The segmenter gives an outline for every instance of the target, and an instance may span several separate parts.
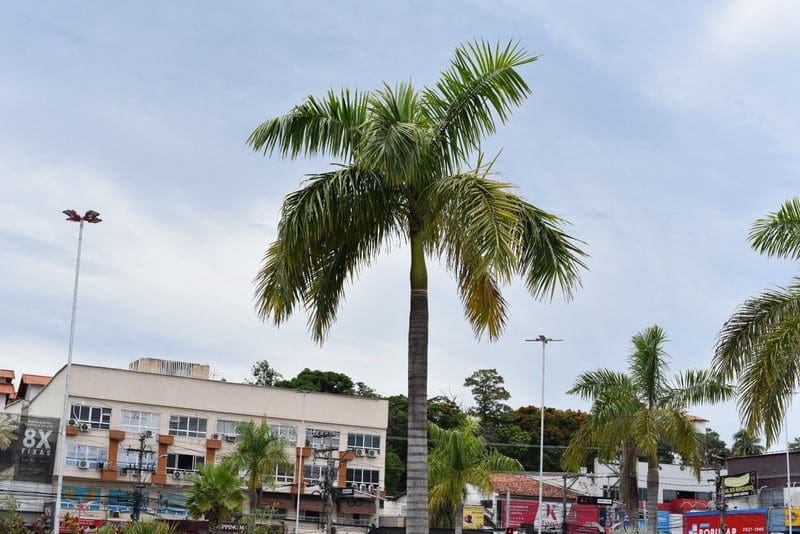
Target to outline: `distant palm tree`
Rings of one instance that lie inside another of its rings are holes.
[[[494,180],[480,152],[481,144],[531,92],[517,69],[538,59],[513,42],[503,46],[479,41],[457,48],[450,67],[434,86],[419,90],[405,82],[368,93],[346,89],[317,98],[309,96],[287,114],[261,123],[247,140],[254,150],[291,158],[329,156],[340,161],[333,170],[312,175],[302,188],[284,199],[276,240],[269,246],[256,281],[257,314],[280,325],[298,309],[307,310],[309,328],[315,341],[323,342],[341,306],[345,286],[386,249],[407,245],[410,253],[410,307],[408,337],[408,398],[407,528],[410,534],[428,532],[426,404],[427,398],[428,296],[427,259],[440,259],[454,275],[467,318],[477,336],[485,332],[493,340],[499,337],[506,323],[507,307],[500,288],[514,276],[521,276],[532,295],[549,300],[558,288],[569,296],[578,285],[583,254],[576,241],[563,231],[563,221],[524,200],[509,184]]]
[[[738,383],[738,405],[744,426],[753,433],[763,427],[767,445],[771,445],[779,439],[782,420],[791,402],[792,394],[800,384],[800,277],[796,277],[787,287],[770,290],[749,299],[739,306],[725,324],[718,336],[712,367],[719,375],[727,379],[736,379]],[[751,246],[760,253],[768,256],[800,261],[800,198],[794,198],[784,203],[779,210],[755,221],[748,235]]]
[[[466,494],[466,485],[470,484],[486,494],[493,492],[491,477],[493,473],[500,472],[519,471],[523,468],[519,461],[505,456],[487,446],[483,437],[479,435],[480,426],[476,420],[467,417],[458,427],[451,430],[445,430],[429,422],[428,433],[434,445],[429,457],[429,478],[431,487],[429,493],[429,506],[431,510],[444,510],[453,512],[453,524],[456,534],[462,534],[463,500]]]
[[[731,454],[734,456],[740,456],[759,455],[764,453],[766,448],[760,444],[760,438],[745,429],[741,429],[732,436],[734,441],[731,450]]]
[[[292,463],[286,452],[286,447],[290,445],[276,434],[269,425],[266,418],[262,418],[259,425],[252,421],[246,421],[240,422],[236,425],[237,441],[235,449],[225,460],[235,471],[244,474],[246,485],[249,491],[251,512],[259,510],[264,480],[267,479],[270,486],[274,485],[274,477],[276,469],[287,470],[291,468]]]
[[[632,341],[634,347],[629,357],[628,374],[606,369],[582,373],[568,392],[593,402],[587,423],[576,433],[564,454],[563,461],[566,468],[576,470],[582,463],[590,447],[598,447],[600,459],[609,459],[620,452],[626,507],[632,522],[639,507],[629,499],[635,479],[631,472],[639,456],[645,456],[648,462],[647,489],[648,532],[656,534],[659,478],[658,450],[660,442],[672,446],[688,465],[692,466],[699,477],[705,446],[703,437],[696,429],[686,410],[689,405],[722,401],[732,397],[733,389],[704,370],[689,370],[672,378],[668,376],[668,361],[663,346],[667,340],[665,331],[655,324],[634,335]]]
[[[241,510],[244,499],[244,495],[239,486],[240,480],[228,464],[223,463],[219,465],[211,464],[199,468],[199,475],[192,475],[187,479],[193,484],[187,491],[186,507],[191,517],[197,519],[204,517],[208,523],[209,534],[216,534],[221,523],[230,519],[237,511]]]

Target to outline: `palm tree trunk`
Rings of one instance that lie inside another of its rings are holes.
[[[621,500],[627,513],[630,526],[635,529],[638,525],[638,480],[636,467],[638,458],[637,457],[635,447],[629,444],[625,444],[622,448],[621,459]]]
[[[427,417],[427,359],[428,337],[428,309],[427,276],[424,253],[424,248],[419,226],[412,222],[410,234],[411,254],[410,284],[411,288],[408,342],[408,442],[407,465],[407,522],[406,533],[411,534],[427,534],[429,526],[428,513]]]
[[[659,485],[659,469],[658,458],[650,458],[648,462],[647,485],[647,522],[646,529],[649,534],[657,534],[658,499]]]
[[[463,515],[464,505],[463,500],[459,500],[456,506],[455,514],[454,519],[454,534],[462,534],[463,519]]]

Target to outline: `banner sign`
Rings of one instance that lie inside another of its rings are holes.
[[[732,475],[728,475],[721,477],[722,493],[725,498],[749,496],[756,495],[758,486],[757,474],[754,470],[748,472]]]
[[[767,517],[766,510],[759,509],[751,510],[732,510],[725,513],[726,534],[767,534]],[[720,517],[718,512],[690,512],[684,515],[684,534],[720,534]]]
[[[791,524],[794,528],[794,526],[800,526],[800,509],[796,508],[791,508],[791,519],[790,517],[790,511],[788,507],[784,509],[785,523],[786,526],[789,526],[791,520]]]
[[[502,513],[503,528],[518,528],[523,525],[532,525],[538,527],[541,521],[542,528],[553,527],[559,527],[563,521],[563,508],[561,503],[557,503],[543,502],[542,510],[538,510],[538,501],[532,501],[511,499],[510,502],[510,524],[506,524],[506,513],[504,509]],[[509,501],[503,500],[500,502],[504,508]]]
[[[463,509],[462,528],[474,530],[482,529],[484,525],[484,507],[480,505],[464,505]]]
[[[18,481],[51,483],[58,436],[59,419],[50,418],[2,414],[0,418],[0,480],[11,479]]]

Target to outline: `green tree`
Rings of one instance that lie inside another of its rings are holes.
[[[647,490],[648,532],[656,534],[659,475],[659,443],[667,444],[680,454],[686,464],[691,465],[699,479],[703,453],[702,435],[697,431],[686,410],[689,405],[724,401],[733,395],[732,387],[714,377],[706,370],[689,370],[672,378],[668,376],[668,357],[663,347],[667,340],[665,331],[655,324],[632,337],[633,349],[629,357],[629,374],[606,369],[586,372],[580,375],[569,392],[593,402],[588,421],[574,436],[564,455],[565,468],[577,470],[590,446],[597,446],[602,459],[609,460],[621,453],[621,480],[623,487],[623,500],[630,517],[635,517],[634,511],[638,509],[633,494],[636,460],[640,455],[648,461]]]
[[[396,495],[405,490],[405,474],[406,464],[397,452],[391,446],[387,446],[385,462],[385,490],[388,495]]]
[[[209,534],[216,534],[221,523],[228,520],[237,512],[241,510],[244,499],[244,495],[239,486],[240,481],[229,463],[223,463],[219,465],[210,464],[199,468],[199,475],[192,475],[187,479],[192,483],[187,492],[186,507],[190,516],[196,519],[204,517],[208,523]]]
[[[482,424],[488,424],[495,423],[501,415],[510,410],[508,406],[502,402],[510,398],[510,394],[504,387],[504,378],[494,369],[479,369],[465,379],[464,386],[470,387],[476,406],[470,413],[479,417]]]
[[[733,435],[733,443],[731,449],[731,454],[734,456],[742,456],[759,455],[765,453],[765,447],[761,445],[759,437],[746,429],[741,429]]]
[[[538,471],[539,465],[540,408],[533,406],[525,406],[509,412],[504,418],[496,441],[502,443],[512,443],[522,438],[522,434],[510,435],[509,427],[516,426],[528,436],[524,441],[527,447],[517,447],[518,454],[505,453],[519,459],[527,470]],[[587,420],[587,413],[570,409],[564,410],[552,408],[545,408],[545,427],[544,444],[547,446],[544,451],[544,469],[548,471],[559,471],[561,467],[561,459],[564,448],[569,444],[572,437]]]
[[[721,462],[720,458],[726,458],[732,455],[725,441],[721,439],[719,433],[709,428],[706,431],[704,435],[704,464],[708,466],[719,465]]]
[[[444,429],[451,429],[459,426],[467,416],[462,410],[454,398],[449,397],[445,395],[438,395],[429,399],[427,405],[427,417],[429,421]]]
[[[451,430],[444,430],[431,422],[428,433],[434,444],[429,457],[429,478],[430,482],[429,505],[431,510],[445,510],[451,513],[450,517],[456,534],[462,534],[463,503],[468,483],[485,493],[493,492],[491,477],[492,473],[499,472],[519,471],[523,467],[517,460],[505,456],[487,446],[484,439],[479,434],[479,425],[474,419],[465,418],[458,427]]]
[[[790,451],[800,451],[800,437],[796,437],[789,443],[788,447]]]
[[[230,455],[225,458],[225,463],[236,472],[244,473],[246,484],[250,494],[250,505],[251,513],[260,508],[262,491],[265,478],[270,486],[274,485],[274,475],[276,468],[287,470],[291,469],[293,462],[287,457],[286,448],[289,444],[276,435],[268,424],[265,416],[258,425],[252,421],[239,422],[236,426],[236,431],[238,438],[235,448]]]
[[[275,386],[278,382],[282,380],[282,376],[278,371],[271,367],[267,360],[262,360],[253,365],[251,372],[254,380],[247,380],[247,383],[260,386]]]
[[[0,531],[4,534],[24,534],[28,531],[23,518],[18,509],[18,503],[13,497],[7,496],[3,501],[2,508],[0,508]]]
[[[288,380],[283,380],[276,383],[278,387],[310,391],[331,393],[338,394],[354,394],[354,385],[352,379],[345,374],[333,371],[310,370],[309,368],[305,368],[293,378]]]
[[[253,131],[248,141],[253,150],[292,158],[329,156],[341,162],[332,170],[311,176],[302,188],[284,200],[276,239],[269,247],[256,281],[257,310],[261,318],[281,325],[298,307],[308,311],[311,336],[322,343],[336,317],[347,284],[388,246],[407,245],[410,255],[410,305],[408,339],[409,430],[408,435],[408,533],[427,532],[427,413],[428,281],[426,260],[438,257],[455,276],[468,321],[478,337],[485,332],[494,341],[504,329],[507,310],[500,286],[519,274],[534,297],[550,299],[559,287],[569,296],[578,284],[583,254],[575,241],[562,230],[562,220],[536,207],[491,177],[491,167],[480,155],[481,142],[509,117],[513,108],[521,104],[531,91],[517,69],[537,59],[515,43],[502,46],[477,41],[457,48],[450,67],[434,86],[418,91],[410,83],[384,84],[381,89],[368,93],[346,89],[317,98],[309,96],[287,114],[264,122]]]
[[[380,398],[380,395],[372,388],[367,385],[363,382],[356,382],[355,387],[355,395],[359,397],[368,398]]]
[[[722,378],[737,380],[739,412],[742,416],[744,426],[751,432],[756,432],[763,428],[768,447],[780,438],[781,425],[793,393],[800,384],[800,278],[796,277],[788,287],[770,290],[747,300],[737,308],[721,329],[716,344],[712,367]],[[748,238],[753,249],[769,257],[785,258],[796,261],[800,260],[800,198],[794,198],[784,203],[779,210],[755,221],[750,230]]]

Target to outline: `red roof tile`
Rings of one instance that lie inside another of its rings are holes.
[[[690,415],[689,414],[688,419],[689,421],[696,422],[710,422],[706,419],[698,416]]]
[[[8,384],[0,383],[0,394],[5,394],[11,396],[13,396],[15,392],[14,386],[12,384]]]
[[[12,370],[0,369],[0,378],[5,378],[12,379],[12,381],[15,377],[15,372]]]
[[[535,476],[520,474],[495,474],[491,476],[494,491],[500,494],[504,494],[509,491],[512,495],[527,496],[538,496],[539,487],[538,480]],[[542,488],[543,498],[559,499],[563,498],[563,488],[544,482]],[[567,490],[567,498],[576,499],[579,494],[571,490]]]
[[[21,379],[21,384],[36,385],[40,385],[44,386],[48,384],[52,377],[43,375],[26,374],[22,374]]]

